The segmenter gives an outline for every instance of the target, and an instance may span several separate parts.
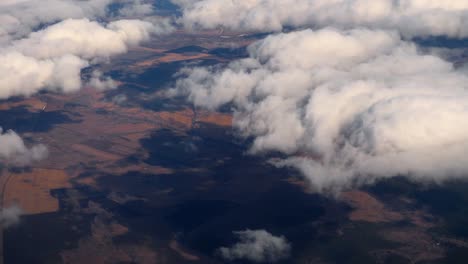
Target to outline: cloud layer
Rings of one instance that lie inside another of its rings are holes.
[[[84,1],[68,0],[47,0],[43,1],[29,0],[7,0],[0,3],[0,61],[7,62],[0,65],[0,99],[21,95],[29,96],[43,89],[55,91],[70,92],[78,90],[83,84],[81,78],[81,70],[96,63],[106,61],[112,56],[127,52],[128,48],[139,44],[149,39],[151,35],[169,32],[172,28],[168,20],[154,17],[144,17],[144,20],[136,19],[122,19],[123,16],[147,15],[152,13],[152,6],[147,0],[88,0]],[[115,83],[97,71],[91,77],[89,84],[101,89],[115,87]],[[96,23],[93,19],[110,22]]]
[[[341,0],[231,0],[172,0],[183,8],[183,16],[180,21],[188,27],[214,28],[223,27],[235,30],[274,31],[280,31],[286,27],[335,27],[343,29],[362,27],[377,29],[395,29],[408,36],[444,35],[454,37],[468,37],[468,2],[464,0],[438,1],[430,0]]]
[[[32,33],[27,37],[13,42],[9,45],[0,49],[0,60],[8,62],[0,65],[0,98],[8,98],[15,95],[30,95],[35,93],[39,90],[44,89],[67,92],[75,91],[81,88],[81,70],[94,62],[105,60],[114,55],[125,53],[130,46],[136,45],[142,41],[147,40],[154,29],[152,23],[136,20],[119,20],[103,25],[91,21],[87,19],[68,19],[48,27],[43,30]]]
[[[17,39],[22,37],[45,26],[68,19],[80,19],[87,18],[91,20],[106,19],[111,15],[116,16],[142,16],[151,14],[152,10],[152,5],[145,0],[43,0],[39,1],[35,0],[2,0],[0,3],[0,23],[2,26],[0,29],[0,43],[13,39]],[[117,5],[121,7],[111,14],[112,5]]]
[[[435,56],[420,53],[415,45],[401,40],[398,34],[375,30],[356,30],[344,31],[333,29],[326,29],[317,31],[309,30],[273,35],[250,46],[248,58],[232,62],[225,68],[192,68],[184,70],[185,78],[178,80],[176,91],[185,94],[195,105],[214,109],[225,104],[232,104],[235,112],[234,125],[243,136],[254,138],[251,153],[278,151],[286,154],[288,158],[274,162],[278,166],[291,166],[302,171],[316,191],[334,191],[353,186],[372,182],[377,178],[407,175],[413,179],[439,181],[449,178],[464,177],[468,175],[468,163],[466,159],[468,146],[468,78],[465,73],[454,69],[452,64]]]
[[[47,157],[48,153],[47,147],[41,144],[33,146],[29,148],[27,147],[21,137],[13,131],[10,130],[5,132],[0,128],[0,161],[20,166],[28,165],[33,162],[41,160]]]
[[[4,0],[0,2],[0,22],[2,26],[0,29],[0,39],[4,42],[15,38],[19,38],[28,34],[41,25],[45,25],[70,18],[94,18],[100,16],[104,16],[106,12],[106,8],[112,1],[108,0],[73,1],[69,0],[47,0],[43,1],[29,0]]]
[[[264,230],[247,230],[243,231],[238,231],[233,233],[239,238],[240,241],[230,247],[221,247],[218,251],[221,256],[226,259],[231,261],[241,259],[243,259],[259,263],[263,262],[272,263],[289,257],[291,246],[287,240],[283,237],[277,237]]]

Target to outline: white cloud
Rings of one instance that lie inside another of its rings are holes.
[[[384,31],[366,30],[341,31],[331,28],[317,31],[307,30],[270,36],[250,46],[248,58],[232,62],[225,69],[211,68],[193,68],[184,70],[186,77],[178,80],[176,91],[185,94],[197,106],[213,108],[232,103],[235,110],[234,125],[244,137],[253,137],[252,153],[279,151],[290,157],[274,163],[279,166],[290,166],[301,170],[316,191],[333,191],[361,184],[370,183],[379,178],[406,175],[416,180],[441,181],[450,178],[467,177],[468,171],[468,77],[455,69],[452,64],[438,57],[421,53],[413,44],[401,40],[398,35]]]
[[[0,30],[0,40],[9,38],[11,34],[14,38],[18,38],[28,34],[37,27],[43,24],[48,24],[71,18],[79,19],[84,18],[93,18],[105,16],[106,8],[113,0],[89,0],[85,1],[63,0],[45,0],[41,1],[33,0],[4,0],[0,2],[0,22],[2,25],[2,30]]]
[[[119,10],[119,14],[126,17],[139,17],[149,15],[153,13],[154,11],[152,2],[148,1],[140,0],[121,0],[124,4],[123,8]]]
[[[2,0],[0,3],[0,23],[2,26],[0,29],[0,43],[13,39],[17,39],[26,35],[42,26],[68,19],[80,19],[87,18],[92,20],[97,19],[106,19],[108,15],[108,10],[111,5],[116,3],[122,5],[122,7],[117,14],[124,17],[132,16],[136,16],[140,17],[152,14],[152,5],[146,1],[138,0],[40,0]]]
[[[172,30],[171,20],[152,16],[153,12],[151,2],[144,0],[46,0],[42,1],[32,0],[2,0],[0,5],[0,61],[5,62],[0,65],[0,100],[13,96],[22,95],[28,96],[44,89],[53,91],[72,92],[82,87],[81,70],[86,67],[109,60],[110,57],[127,52],[128,48],[147,40],[153,35],[166,33]],[[116,86],[112,80],[97,73],[88,83],[99,88]],[[128,16],[139,17],[143,16],[143,20],[139,19],[123,19]],[[103,21],[99,23],[92,20]]]
[[[12,226],[16,224],[20,221],[20,217],[23,213],[23,211],[20,207],[16,206],[10,206],[12,207],[2,208],[0,212],[0,221],[2,225],[3,228],[7,228]]]
[[[218,251],[221,256],[226,259],[231,261],[241,259],[243,259],[258,263],[263,262],[272,263],[289,257],[291,246],[287,240],[283,236],[277,237],[264,230],[247,230],[243,231],[238,231],[233,233],[239,237],[240,241],[230,247],[221,247]]]
[[[137,20],[121,20],[112,22],[104,26],[96,22],[91,21],[87,19],[69,19],[48,27],[45,29],[31,34],[26,38],[14,42],[3,50],[21,52],[22,54],[39,59],[46,59],[64,56],[70,54],[89,60],[98,57],[102,57],[107,58],[113,55],[126,52],[129,45],[135,45],[144,40],[148,40],[153,27],[150,23]]]
[[[118,105],[122,105],[126,103],[128,99],[126,95],[124,94],[119,94],[117,95],[113,97],[112,96],[111,102]]]
[[[104,61],[115,55],[125,53],[129,47],[149,39],[150,35],[156,30],[153,24],[138,20],[119,20],[104,25],[85,19],[68,19],[48,27],[43,30],[35,32],[24,38],[15,41],[4,47],[0,47],[0,60],[7,62],[0,65],[0,98],[8,98],[15,95],[31,95],[42,89],[67,92],[72,92],[81,88],[82,84],[80,74],[82,69],[98,61]],[[109,79],[106,83],[98,82],[96,78],[90,82],[100,86],[110,84]]]
[[[117,82],[113,80],[109,77],[103,76],[102,72],[98,71],[94,71],[89,81],[88,82],[88,86],[90,86],[96,89],[100,90],[104,90],[113,89],[117,87]]]
[[[47,147],[41,144],[32,146],[33,147],[28,148],[20,136],[11,130],[4,132],[0,127],[0,161],[1,161],[21,166],[28,165],[33,162],[38,161],[44,159],[48,154]]]
[[[395,29],[407,36],[445,35],[453,37],[468,37],[468,1],[462,0],[441,1],[435,0],[346,0],[210,0],[172,0],[183,8],[183,16],[180,21],[187,27],[215,28],[220,26],[235,30],[272,31],[280,31],[286,27],[326,27],[331,26],[346,29],[361,27],[365,27],[377,29]]]
[[[169,20],[156,17],[146,17],[152,14],[152,6],[149,1],[141,0],[1,0],[0,4],[0,81],[0,99],[7,99],[13,96],[30,96],[41,90],[65,92],[75,92],[83,86],[81,72],[84,68],[108,60],[113,56],[127,52],[128,48],[147,40],[153,35],[165,33],[173,29]],[[34,161],[44,158],[47,154],[47,149],[43,144],[27,148],[20,137],[12,131],[3,132],[0,127],[0,160],[17,165],[27,165]],[[110,78],[105,76],[97,69],[86,83],[98,89],[114,88],[117,84]],[[145,21],[138,19],[123,19],[127,16],[144,16]],[[113,3],[121,8],[115,12],[108,12]],[[99,23],[92,20],[103,21]]]

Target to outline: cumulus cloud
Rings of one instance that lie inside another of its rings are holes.
[[[212,109],[231,103],[235,112],[234,125],[242,136],[254,138],[250,153],[277,151],[286,154],[287,158],[275,161],[275,165],[298,168],[304,174],[316,191],[335,191],[361,184],[370,183],[379,178],[405,175],[417,180],[439,181],[450,178],[466,177],[468,173],[468,77],[462,72],[456,70],[452,64],[438,57],[421,53],[414,44],[401,40],[398,34],[385,31],[365,30],[342,31],[334,29],[326,29],[318,31],[308,30],[273,35],[250,46],[248,58],[232,62],[226,68],[212,67],[187,68],[183,71],[184,77],[177,81],[175,92],[185,94],[195,105]]]
[[[281,1],[275,0],[189,0],[171,0],[181,6],[183,10],[181,21],[186,27],[195,27],[210,28],[223,27],[236,30],[271,31],[280,31],[286,27],[318,27],[331,26],[346,29],[361,27],[365,27],[377,29],[395,29],[408,36],[444,35],[454,37],[468,37],[468,1],[462,0],[441,1],[433,0],[344,0],[285,0]]]
[[[101,72],[97,70],[93,72],[91,77],[89,81],[88,82],[88,86],[90,86],[96,89],[100,90],[104,90],[113,89],[117,87],[117,82],[115,81],[111,78],[107,76],[103,76],[102,72]]]
[[[153,23],[137,20],[118,20],[104,25],[85,19],[68,19],[32,33],[26,37],[15,41],[4,47],[0,47],[0,60],[6,62],[0,65],[0,98],[7,98],[17,95],[31,95],[42,89],[46,89],[55,91],[72,92],[81,88],[82,84],[80,73],[82,69],[94,63],[107,60],[114,55],[125,53],[130,46],[136,45],[143,41],[148,40],[154,29]],[[108,80],[104,80],[99,76],[95,76],[91,83],[100,86],[112,84]]]
[[[20,166],[29,165],[30,163],[44,159],[48,155],[48,151],[45,145],[39,144],[28,148],[21,137],[13,131],[11,130],[4,132],[0,127],[0,161]]]
[[[118,105],[122,105],[126,103],[128,99],[126,95],[124,94],[119,94],[117,95],[113,97],[112,96],[111,102],[113,102],[113,103]]]
[[[264,230],[247,230],[243,231],[238,231],[233,233],[239,238],[240,241],[230,247],[221,247],[217,252],[224,258],[231,261],[241,259],[243,259],[259,263],[263,262],[272,263],[289,257],[291,248],[291,246],[287,240],[282,236],[275,236]]]
[[[107,61],[110,57],[127,52],[128,48],[139,44],[149,39],[151,35],[166,33],[173,29],[168,19],[149,16],[153,12],[151,2],[144,0],[49,0],[42,1],[29,0],[5,0],[0,2],[0,59],[3,63],[0,67],[0,99],[21,95],[29,96],[43,89],[54,91],[71,92],[78,90],[82,85],[81,70],[97,63]],[[87,84],[95,86],[100,89],[115,87],[115,82],[96,71]],[[128,16],[144,16],[144,20],[138,19],[123,19]]]
[[[96,69],[87,80],[82,80],[81,72],[84,68],[107,61],[113,56],[127,52],[129,48],[149,39],[152,35],[164,33],[172,30],[169,20],[149,16],[153,12],[151,2],[144,0],[1,0],[0,4],[0,92],[0,99],[7,99],[13,96],[29,96],[41,90],[64,92],[75,92],[85,84],[100,89],[108,89],[116,87],[116,82]],[[13,131],[3,132],[0,127],[0,161],[22,166],[41,159],[47,155],[47,149],[43,144],[28,148],[20,137]],[[124,19],[131,16],[144,16],[144,20],[138,19]]]
[[[19,223],[20,219],[20,216],[24,213],[22,209],[20,207],[16,206],[10,206],[12,207],[2,208],[0,212],[0,221],[2,225],[3,228],[7,228]]]
[[[152,14],[152,5],[142,0],[44,0],[40,1],[34,0],[2,0],[0,3],[0,23],[2,26],[0,29],[0,43],[13,39],[17,39],[29,34],[29,33],[38,29],[42,26],[68,19],[80,19],[87,18],[92,20],[97,19],[106,19],[112,4],[122,7],[116,11],[118,16],[141,16]]]
[[[119,10],[119,14],[124,16],[133,17],[139,16],[144,16],[152,14],[154,12],[152,3],[148,1],[138,0],[122,0],[124,5],[122,6],[124,7]]]
[[[33,30],[41,25],[60,21],[69,18],[93,18],[105,15],[107,5],[111,3],[111,0],[95,0],[83,1],[61,0],[47,0],[43,1],[29,0],[5,0],[0,2],[0,22],[2,26],[0,30],[0,39],[6,40],[12,38],[18,38],[28,34]]]

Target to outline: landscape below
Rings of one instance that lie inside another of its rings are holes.
[[[88,87],[74,94],[42,93],[29,98],[16,98],[0,102],[0,116],[4,129],[14,129],[30,144],[42,143],[50,149],[48,158],[27,168],[3,167],[0,179],[3,206],[19,206],[24,212],[19,224],[3,230],[4,263],[224,263],[215,251],[220,247],[235,243],[234,231],[249,229],[264,229],[275,234],[284,235],[293,246],[291,258],[280,263],[381,263],[461,263],[468,258],[468,215],[465,208],[468,201],[468,183],[452,182],[442,186],[432,185],[421,186],[397,177],[332,197],[311,193],[297,172],[273,167],[268,161],[270,156],[252,156],[247,154],[248,142],[237,137],[231,126],[232,114],[194,108],[182,99],[167,97],[163,91],[174,83],[173,75],[185,65],[192,64],[210,65],[228,63],[231,59],[246,56],[245,47],[256,38],[227,32],[222,38],[216,30],[193,34],[179,31],[163,40],[155,40],[144,47],[136,48],[99,68],[119,81],[118,89],[101,91]]]

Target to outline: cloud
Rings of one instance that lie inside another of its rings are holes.
[[[247,1],[237,0],[197,0],[193,1],[181,0],[171,0],[181,6],[183,10],[181,21],[185,26],[192,28],[212,28],[223,27],[235,30],[270,31],[280,31],[287,27],[334,27],[344,29],[363,27],[378,29],[391,29],[398,30],[406,36],[416,36],[443,35],[453,37],[468,37],[468,2],[464,0],[438,1],[430,0],[341,0],[251,0]]]
[[[108,61],[113,56],[126,53],[129,48],[149,39],[153,35],[166,33],[172,30],[170,20],[151,16],[153,11],[151,1],[141,0],[1,0],[0,5],[0,72],[0,99],[7,99],[13,96],[30,96],[42,90],[61,92],[73,92],[79,90],[84,84],[100,89],[108,89],[116,87],[116,83],[97,69],[93,71],[87,80],[82,80],[81,72],[84,68]],[[47,155],[47,149],[43,144],[27,148],[22,139],[13,131],[4,132],[0,127],[0,161],[22,166],[41,159]],[[124,19],[129,16],[143,16],[143,19]]]
[[[115,13],[120,16],[146,16],[152,13],[152,6],[147,1],[137,0],[44,0],[40,1],[34,0],[2,0],[0,3],[0,22],[2,26],[0,29],[0,43],[13,39],[17,39],[27,35],[41,27],[68,19],[80,19],[87,18],[92,20],[99,19],[106,19],[110,16],[109,12],[113,4],[122,7]]]
[[[0,161],[10,163],[19,166],[23,166],[31,164],[32,162],[39,161],[47,157],[48,151],[45,145],[39,144],[28,148],[21,137],[13,131],[9,130],[5,132],[0,128]]]
[[[454,178],[465,178],[468,174],[468,76],[455,68],[452,64],[438,57],[420,52],[414,44],[401,40],[398,34],[385,31],[361,29],[346,31],[334,29],[325,29],[317,31],[307,30],[273,35],[250,46],[248,58],[235,61],[224,68],[214,67],[185,68],[173,92],[186,95],[196,106],[213,109],[231,103],[234,110],[234,125],[243,137],[254,138],[250,153],[281,152],[288,157],[274,162],[277,166],[293,167],[301,171],[317,192],[333,192],[363,184],[371,183],[377,179],[399,175],[405,175],[415,180],[436,182]]]
[[[81,70],[96,62],[108,60],[112,56],[127,52],[128,48],[148,39],[154,30],[154,25],[148,22],[137,20],[118,20],[104,25],[85,19],[68,19],[31,34],[4,47],[0,47],[0,60],[8,63],[0,64],[0,98],[7,98],[17,95],[31,95],[43,89],[55,91],[70,92],[76,91],[82,87]],[[103,83],[101,79],[94,78],[91,83],[100,86],[110,84],[108,80]]]
[[[46,0],[42,1],[30,0],[4,0],[0,2],[0,21],[2,25],[2,29],[0,29],[0,39],[6,40],[12,38],[19,38],[28,34],[42,25],[58,22],[70,18],[80,19],[83,18],[95,18],[105,16],[107,6],[114,1],[110,0],[89,0],[85,1],[63,0]]]
[[[123,8],[120,9],[119,12],[120,15],[128,17],[139,17],[149,15],[153,13],[154,12],[152,3],[148,1],[138,0],[122,0],[120,1],[124,3]]]
[[[96,89],[100,90],[104,90],[113,89],[117,87],[117,82],[113,80],[113,79],[109,77],[103,76],[102,72],[101,72],[97,70],[93,72],[91,77],[89,81],[88,82],[88,86],[90,86]]]
[[[291,248],[291,246],[287,240],[283,236],[277,237],[264,230],[247,230],[243,231],[238,231],[233,233],[239,238],[239,242],[230,247],[221,247],[217,252],[224,258],[231,261],[241,259],[245,259],[250,261],[259,263],[263,262],[272,263],[289,257]]]
[[[169,19],[151,16],[153,12],[151,2],[144,0],[46,0],[42,1],[30,0],[5,0],[0,2],[0,60],[7,63],[0,64],[0,99],[4,99],[14,96],[29,96],[41,90],[72,92],[80,89],[82,85],[81,70],[97,63],[106,62],[113,56],[126,53],[129,48],[149,39],[153,35],[163,34],[172,31],[172,26]],[[115,87],[115,82],[96,71],[87,84],[95,86],[100,89]],[[128,16],[143,16],[143,19],[124,19]]]
[[[128,101],[128,97],[124,94],[119,94],[117,95],[113,97],[112,96],[111,102],[118,105],[122,105],[126,103]]]
[[[22,209],[20,207],[16,206],[10,206],[12,207],[2,208],[0,212],[0,221],[2,225],[3,228],[7,228],[19,223],[20,219],[20,216],[24,213]]]

